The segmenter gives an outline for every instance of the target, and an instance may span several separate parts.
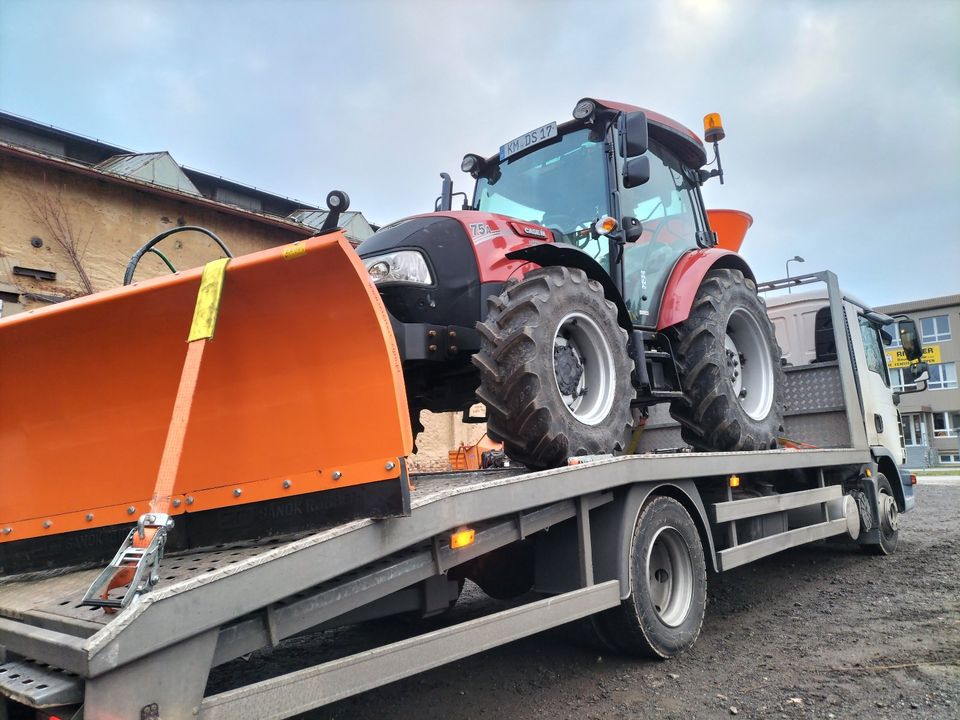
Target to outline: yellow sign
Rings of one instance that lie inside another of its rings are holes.
[[[895,350],[885,350],[887,367],[892,369],[909,367],[912,363],[907,358],[902,348]],[[930,345],[923,347],[922,357],[922,361],[929,364],[941,363],[940,345]]]
[[[290,260],[302,256],[307,252],[306,248],[301,241],[296,241],[291,244],[284,247],[281,253],[283,260]]]

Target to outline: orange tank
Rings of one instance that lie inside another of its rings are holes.
[[[752,215],[742,211],[725,209],[712,209],[707,211],[708,220],[712,230],[717,233],[718,239],[717,247],[729,250],[738,253],[747,232],[753,221]]]

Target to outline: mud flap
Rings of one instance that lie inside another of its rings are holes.
[[[358,517],[409,513],[409,494],[402,460],[412,445],[400,360],[388,316],[357,255],[339,232],[233,259],[227,270],[216,336],[204,353],[170,512],[171,516],[186,514],[170,537],[174,546],[252,538]],[[201,273],[201,268],[100,293],[0,320],[0,459],[0,574],[110,557],[150,500],[180,376]]]

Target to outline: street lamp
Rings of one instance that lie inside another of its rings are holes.
[[[786,276],[788,280],[790,279],[789,268],[789,262],[796,262],[801,263],[805,262],[804,258],[797,255],[792,258],[788,259],[785,264],[786,268]],[[792,290],[792,286],[788,285],[788,294],[791,294]]]

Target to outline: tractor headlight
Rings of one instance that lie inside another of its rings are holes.
[[[413,250],[403,250],[361,259],[374,283],[402,282],[429,285],[434,283],[424,256],[420,252]]]

